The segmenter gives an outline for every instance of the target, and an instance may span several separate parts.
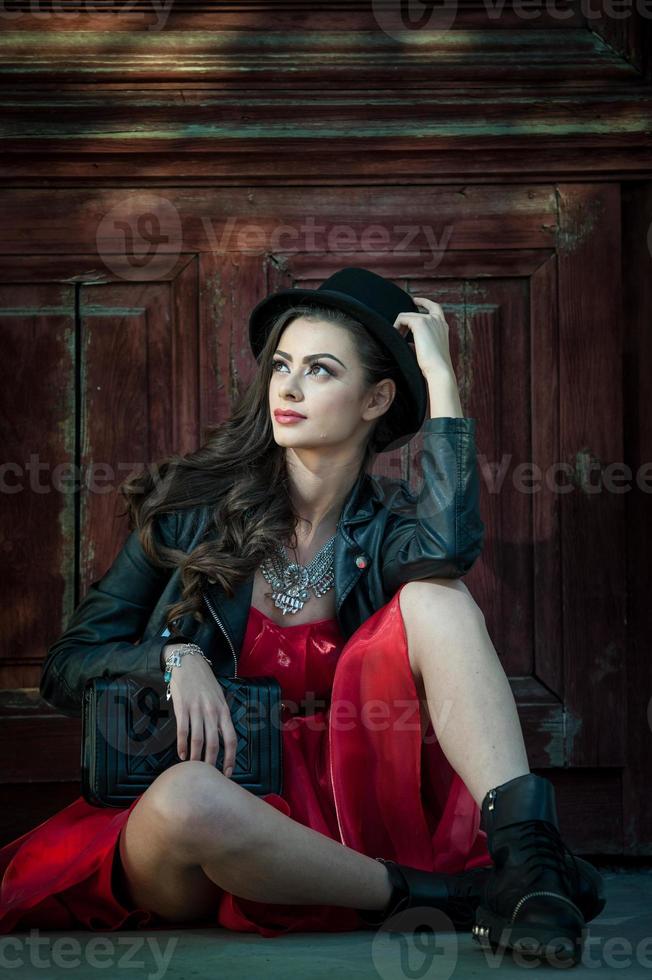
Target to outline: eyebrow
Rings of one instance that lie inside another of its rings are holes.
[[[333,359],[346,368],[346,365],[333,355],[329,353],[317,353],[312,355],[308,355],[302,359],[302,363],[307,363],[314,359],[327,357]],[[280,355],[292,362],[293,360],[292,356],[278,349],[274,352]]]

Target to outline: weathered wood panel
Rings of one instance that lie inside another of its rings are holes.
[[[76,259],[43,258],[43,279],[38,258],[13,258],[0,264],[0,321],[5,377],[2,443],[5,448],[5,491],[1,517],[2,549],[11,562],[3,578],[6,602],[0,670],[0,687],[7,689],[37,685],[45,651],[61,631],[87,587],[107,569],[128,533],[118,485],[132,472],[171,452],[186,453],[198,443],[199,398],[196,261],[171,259],[177,275],[163,282],[120,281],[121,275],[134,274],[124,255],[117,255],[117,272],[110,268],[116,256],[104,254],[104,283],[97,282],[98,255],[85,274]],[[59,276],[59,283],[42,281]]]
[[[4,686],[21,686],[40,669],[43,651],[52,631],[74,608],[76,438],[75,433],[75,373],[76,351],[74,286],[63,283],[19,284],[3,281],[0,285],[0,378],[0,444],[2,448],[2,506],[0,510],[0,546],[4,568],[2,593],[0,669]],[[57,575],[58,568],[66,567],[67,575]]]
[[[46,45],[41,30],[0,31],[0,78],[43,83],[83,83],[99,74],[104,83],[200,83],[214,87],[266,88],[270,81],[276,90],[298,89],[307,86],[323,91],[324,74],[328,75],[330,95],[340,89],[351,94],[351,88],[387,90],[388,85],[403,89],[426,84],[441,84],[459,92],[465,70],[473,63],[472,84],[550,84],[558,87],[561,79],[601,90],[608,83],[636,83],[641,78],[635,67],[612,50],[599,36],[581,27],[563,30],[528,26],[527,22],[508,30],[422,29],[411,31],[384,30],[382,18],[370,25],[371,30],[277,30],[261,31],[206,29],[200,23],[184,30],[175,30],[173,24],[159,30],[111,31],[112,20],[106,19],[107,30],[93,32],[81,18],[74,29],[48,31]],[[243,121],[237,105],[225,99],[223,117]],[[368,113],[361,121],[373,126],[374,116]],[[535,113],[546,105],[545,101],[531,106]],[[87,114],[90,106],[81,104],[80,111]],[[152,104],[153,122],[157,119],[156,105]],[[427,108],[438,104],[426,97]]]
[[[646,569],[650,522],[647,493],[590,497],[586,480],[592,460],[646,463],[652,447],[645,407],[649,365],[651,185],[633,185],[621,227],[618,181],[652,178],[652,91],[650,87],[649,20],[585,19],[580,3],[568,3],[569,20],[546,6],[528,23],[510,3],[493,19],[485,5],[460,1],[450,31],[380,23],[372,3],[287,0],[153,3],[57,9],[49,0],[23,0],[0,17],[0,71],[8,89],[0,111],[0,208],[0,319],[10,355],[27,336],[32,346],[5,360],[6,419],[20,418],[4,439],[15,461],[33,446],[59,464],[134,461],[192,448],[206,426],[224,417],[255,369],[246,338],[246,315],[265,293],[293,283],[316,285],[343,264],[362,264],[444,304],[465,413],[477,417],[488,546],[467,580],[483,609],[516,697],[531,764],[557,786],[561,826],[570,845],[584,853],[650,853],[650,632]],[[74,494],[5,497],[2,546],[10,559],[7,644],[0,665],[2,745],[25,750],[2,761],[4,799],[26,829],[49,814],[38,786],[56,809],[78,792],[79,725],[37,702],[43,652],[92,578],[100,575],[118,547],[113,495]],[[545,485],[530,497],[508,486],[491,495],[491,466],[510,453],[507,479],[521,460],[545,468],[570,459],[577,479],[568,497]],[[419,481],[419,437],[411,446],[381,459],[376,472]]]
[[[569,491],[562,490],[559,502],[561,513],[562,615],[564,648],[564,699],[569,712],[568,755],[569,765],[618,766],[625,764],[625,663],[625,519],[622,480],[617,471],[623,465],[621,244],[620,191],[618,185],[559,186],[560,216],[558,257],[559,279],[559,350],[560,462],[569,467]]]
[[[318,279],[325,260],[334,263],[348,254],[364,254],[369,260],[389,258],[398,275],[417,276],[421,263],[437,261],[443,271],[453,252],[471,249],[486,253],[555,247],[558,206],[554,184],[493,187],[457,183],[445,188],[426,186],[347,187],[324,186],[316,188],[268,187],[173,187],[150,190],[141,186],[118,188],[61,187],[54,194],[50,188],[0,188],[0,209],[5,219],[0,240],[0,256],[18,253],[38,235],[38,254],[59,255],[63,241],[68,255],[83,256],[90,247],[95,254],[91,266],[103,280],[110,256],[109,271],[126,279],[133,275],[127,256],[136,248],[127,241],[123,222],[135,230],[145,214],[159,214],[161,233],[147,267],[147,281],[169,276],[173,261],[185,253],[204,252],[254,256],[289,255],[299,278]],[[73,276],[89,275],[89,260],[85,257],[68,271]],[[500,263],[503,255],[483,254],[483,262]]]
[[[485,5],[464,2],[415,14],[399,4],[327,3],[140,4],[88,10],[81,4],[64,17],[45,2],[35,5],[25,0],[0,20],[0,75],[19,90],[0,107],[0,173],[6,180],[106,179],[201,181],[209,174],[232,182],[281,179],[290,183],[327,177],[339,183],[362,177],[383,182],[388,173],[431,183],[463,179],[516,181],[533,178],[637,175],[652,172],[652,94],[639,55],[649,37],[649,23],[638,15],[623,29],[601,20],[607,41],[594,31],[579,2],[527,11],[509,4]],[[610,31],[620,38],[614,50]]]
[[[623,252],[622,312],[624,341],[623,376],[623,426],[624,458],[631,471],[631,489],[625,496],[626,521],[627,599],[627,684],[626,689],[627,765],[623,772],[623,805],[625,816],[625,849],[628,854],[652,855],[652,636],[652,603],[650,599],[650,554],[652,546],[652,412],[649,404],[652,385],[652,181],[624,187],[622,216]]]
[[[185,453],[196,447],[198,435],[198,357],[196,311],[197,297],[196,268],[194,262],[185,266],[175,283],[119,283],[83,286],[80,291],[80,335],[83,343],[80,353],[80,465],[87,475],[80,500],[79,531],[83,544],[80,569],[80,594],[108,567],[125,537],[125,504],[117,489],[125,477],[172,452]]]

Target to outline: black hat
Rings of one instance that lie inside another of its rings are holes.
[[[401,371],[403,382],[402,389],[409,404],[409,422],[402,432],[397,432],[391,442],[379,448],[380,452],[393,450],[405,444],[422,427],[427,407],[427,391],[426,382],[415,355],[408,343],[413,337],[409,330],[403,336],[393,324],[401,312],[421,312],[409,294],[390,280],[364,268],[347,267],[336,272],[316,289],[287,288],[270,295],[256,305],[249,317],[249,338],[253,354],[258,359],[265,343],[274,318],[284,310],[297,303],[311,301],[346,312],[361,322],[394,359]]]

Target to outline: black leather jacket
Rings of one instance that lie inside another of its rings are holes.
[[[343,635],[347,640],[365,620],[390,600],[402,583],[429,577],[461,578],[471,567],[482,549],[484,526],[479,513],[479,480],[475,441],[476,419],[443,417],[423,421],[423,450],[420,459],[424,482],[417,496],[406,481],[362,474],[346,498],[336,539],[334,557],[336,616]],[[161,651],[171,637],[165,626],[164,608],[180,599],[180,572],[154,566],[145,554],[134,529],[104,577],[92,583],[61,637],[50,647],[43,668],[39,692],[47,702],[69,716],[80,716],[84,683],[93,676],[116,677],[130,671],[161,674]],[[216,676],[233,676],[246,627],[253,589],[253,575],[230,599],[218,585],[205,585],[206,620],[203,624],[189,615],[177,623],[185,639],[198,643],[212,662]],[[213,536],[217,530],[207,531],[211,511],[206,507],[163,514],[155,521],[159,539],[188,553],[205,537]]]

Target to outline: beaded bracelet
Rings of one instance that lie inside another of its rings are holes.
[[[181,666],[181,661],[184,656],[188,654],[193,655],[199,655],[212,666],[212,661],[206,657],[199,645],[192,643],[186,643],[178,650],[173,652],[167,656],[165,663],[164,681],[167,682],[166,700],[171,699],[171,693],[170,684],[172,673],[172,668],[176,666]]]

